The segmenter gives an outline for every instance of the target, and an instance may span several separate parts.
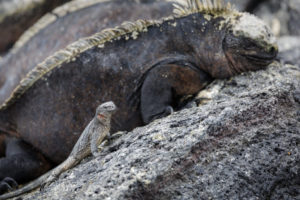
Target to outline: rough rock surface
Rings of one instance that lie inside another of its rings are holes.
[[[299,68],[291,65],[282,66],[275,62],[265,70],[243,74],[227,80],[216,80],[205,90],[200,93],[198,97],[199,107],[194,107],[176,112],[165,118],[157,120],[147,126],[136,128],[131,132],[125,134],[106,145],[98,158],[88,158],[76,167],[62,174],[58,180],[42,191],[37,190],[29,194],[23,195],[22,199],[152,199],[248,199],[300,199],[300,73]]]

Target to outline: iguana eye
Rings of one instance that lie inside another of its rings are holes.
[[[258,48],[257,44],[249,39],[244,39],[243,44],[243,48],[246,50],[254,50]]]

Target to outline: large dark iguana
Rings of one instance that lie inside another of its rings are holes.
[[[1,0],[0,3],[0,46],[0,52],[8,50],[24,31],[39,19],[43,15],[47,12],[51,11],[54,8],[70,0],[50,0],[52,1],[44,0]]]
[[[149,3],[140,3],[133,0],[75,0],[57,8],[46,15],[27,31],[26,31],[16,43],[12,51],[0,60],[0,102],[3,102],[11,94],[14,89],[26,75],[27,73],[46,58],[71,43],[83,37],[90,36],[106,28],[112,28],[120,24],[124,21],[134,21],[140,19],[158,19],[172,14],[172,3],[164,1]]]
[[[1,106],[0,119],[0,126],[2,131],[20,138],[42,153],[49,160],[55,163],[62,162],[68,155],[83,129],[88,122],[88,116],[92,115],[97,105],[110,100],[114,101],[119,109],[112,119],[112,132],[120,130],[128,130],[169,114],[177,105],[177,99],[184,95],[194,94],[200,90],[213,78],[226,78],[245,71],[263,69],[274,60],[277,54],[277,48],[274,37],[264,23],[253,15],[238,12],[217,0],[211,1],[189,0],[186,5],[176,5],[175,15],[161,20],[127,22],[116,28],[105,30],[90,37],[81,39],[56,53],[34,68]],[[10,156],[0,159],[0,174],[8,176],[11,172],[1,170],[5,168],[25,174],[26,169],[20,169],[19,163],[10,162]]]

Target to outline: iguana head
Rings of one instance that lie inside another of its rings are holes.
[[[230,18],[223,43],[223,49],[230,67],[232,73],[236,74],[244,71],[257,70],[263,68],[272,62],[276,58],[278,51],[276,40],[270,29],[266,26],[264,22],[253,15],[246,13],[240,13],[239,15],[233,16]]]
[[[200,39],[200,42],[205,43],[205,45],[197,45],[205,51],[198,50],[200,55],[204,53],[205,57],[204,59],[208,58],[211,62],[204,63],[208,66],[205,71],[215,78],[226,78],[239,73],[246,71],[262,69],[269,64],[276,58],[278,50],[275,38],[268,27],[264,23],[264,22],[251,14],[237,11],[230,3],[227,3],[223,0],[176,0],[174,14],[179,17],[197,13],[204,17],[205,22],[200,24],[201,28],[199,35],[203,35],[210,39],[206,39],[206,43]],[[209,52],[211,48],[213,52]]]
[[[98,106],[96,110],[96,118],[101,122],[110,122],[111,115],[115,112],[117,108],[115,104],[111,101],[107,102],[106,102]]]

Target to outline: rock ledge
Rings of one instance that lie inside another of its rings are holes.
[[[207,89],[199,94],[200,106],[182,110],[162,119],[156,121],[144,127],[139,127],[117,139],[104,148],[100,156],[96,158],[88,158],[76,167],[62,174],[59,179],[43,191],[38,190],[22,196],[22,199],[150,199],[181,199],[248,199],[300,199],[300,89],[300,68],[290,65],[281,66],[276,61],[265,70],[243,74],[228,80],[216,80]]]

